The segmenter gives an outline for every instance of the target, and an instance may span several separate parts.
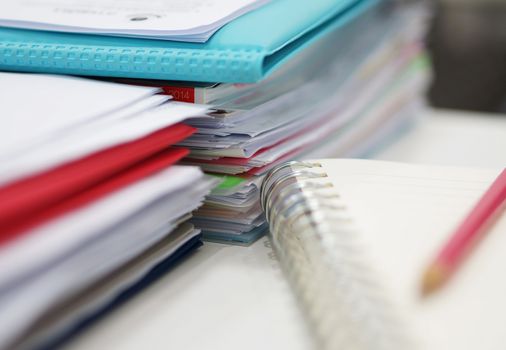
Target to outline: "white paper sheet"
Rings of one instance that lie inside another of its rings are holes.
[[[4,159],[12,155],[16,151],[29,149],[39,142],[52,138],[55,134],[100,118],[122,109],[130,108],[137,102],[152,95],[157,92],[158,88],[143,87],[102,82],[72,77],[36,74],[0,73],[0,159]]]
[[[103,120],[98,120],[78,128],[63,132],[37,147],[29,149],[14,157],[6,158],[0,165],[0,185],[16,178],[47,169],[91,153],[145,136],[155,131],[182,121],[191,116],[202,114],[206,111],[206,107],[202,106],[176,102],[169,102],[138,114],[122,118],[109,116]],[[165,96],[152,96],[155,98],[165,100]]]
[[[204,42],[219,28],[230,21],[264,4],[268,0],[154,0],[150,1],[130,0],[3,0],[0,4],[0,25],[23,28],[71,32],[120,35],[126,36],[149,37],[161,39]]]

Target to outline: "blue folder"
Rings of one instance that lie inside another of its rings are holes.
[[[0,28],[0,70],[135,78],[213,82],[250,83],[261,80],[306,47],[328,33],[341,27],[353,18],[359,15],[378,0],[273,0],[269,3],[227,24],[205,43],[193,43],[80,34],[74,34],[5,28]]]

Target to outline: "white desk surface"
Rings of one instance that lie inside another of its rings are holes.
[[[249,247],[228,246],[208,243],[198,251],[145,291],[101,321],[67,346],[71,349],[270,349],[308,349],[311,344],[304,321],[289,287],[272,252],[268,239],[264,238]],[[506,167],[506,117],[491,116],[449,111],[429,111],[427,118],[396,142],[377,155],[376,159],[411,162],[480,167]]]

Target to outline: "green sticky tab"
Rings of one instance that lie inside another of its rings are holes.
[[[215,188],[219,190],[224,190],[233,188],[247,181],[243,178],[235,176],[223,175],[218,175],[214,174],[211,176],[214,176],[222,180],[222,181],[219,186]]]

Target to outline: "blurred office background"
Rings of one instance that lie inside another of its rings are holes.
[[[480,111],[506,113],[506,0],[435,0],[435,15],[430,35],[428,40],[435,71],[435,78],[429,94],[430,103],[435,107]]]

